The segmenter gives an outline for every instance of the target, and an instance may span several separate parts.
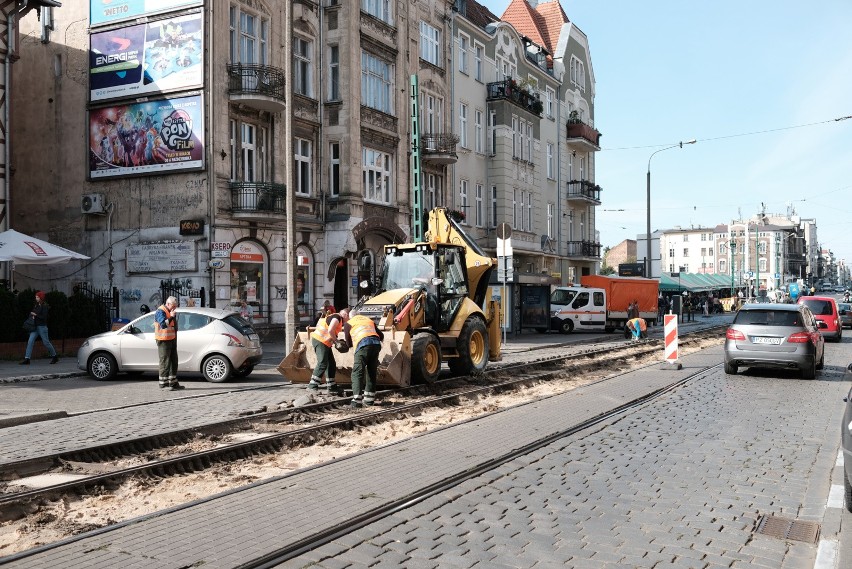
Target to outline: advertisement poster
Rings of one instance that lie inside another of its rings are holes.
[[[200,87],[203,83],[203,54],[202,13],[133,25],[117,29],[91,34],[89,55],[90,67],[90,100],[97,101],[122,97],[131,97],[164,91]]]
[[[140,103],[117,105],[89,111],[90,162],[89,171],[92,179],[145,174],[162,174],[177,171],[203,168],[204,146],[203,106],[201,95],[183,97]]]
[[[176,9],[192,5],[202,4],[201,0],[90,0],[90,26],[96,26],[104,24],[110,24],[147,15]]]

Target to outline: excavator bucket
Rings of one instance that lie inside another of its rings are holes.
[[[381,350],[379,356],[379,370],[377,382],[379,386],[408,387],[411,381],[411,336],[405,331],[385,331]],[[299,332],[296,336],[291,352],[283,359],[277,368],[282,376],[294,383],[309,383],[317,359],[308,332]],[[335,380],[338,385],[350,384],[354,357],[354,348],[343,354],[333,348],[337,370]]]

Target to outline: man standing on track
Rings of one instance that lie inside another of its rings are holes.
[[[351,404],[351,408],[359,408],[365,405],[373,405],[375,400],[375,388],[378,370],[378,359],[384,335],[370,318],[358,314],[354,309],[349,312],[349,318],[344,327],[345,338],[348,345],[355,348],[354,360],[351,378],[352,382],[353,398]],[[362,385],[364,390],[362,395]]]
[[[326,374],[326,394],[331,396],[335,391],[336,362],[332,347],[348,317],[347,309],[343,309],[339,314],[333,312],[326,315],[325,313],[318,319],[315,329],[310,333],[311,341],[317,359],[317,363],[306,389],[313,391],[319,391],[323,374]]]
[[[169,296],[164,305],[158,308],[155,315],[155,339],[158,347],[159,363],[159,387],[173,391],[185,389],[178,382],[176,375],[178,366],[177,342],[176,333],[177,335],[176,309],[179,303],[175,297]]]

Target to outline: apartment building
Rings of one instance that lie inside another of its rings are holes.
[[[288,265],[295,271],[297,321],[309,324],[325,301],[342,307],[373,291],[357,284],[374,283],[382,267],[383,245],[410,240],[423,209],[443,205],[464,213],[466,225],[487,250],[495,247],[494,227],[504,222],[512,224],[516,271],[564,283],[596,270],[601,254],[593,219],[601,189],[594,184],[594,157],[601,136],[594,128],[594,81],[586,36],[569,22],[558,2],[512,1],[504,22],[473,1],[293,0],[175,1],[118,8],[98,0],[56,7],[49,25],[31,15],[21,20],[20,47],[28,66],[14,66],[12,179],[7,212],[10,226],[88,254],[93,261],[72,270],[37,269],[22,275],[21,285],[71,287],[78,282],[119,291],[121,315],[135,315],[140,304],[159,303],[163,283],[207,305],[226,306],[248,300],[259,323],[283,324],[287,305]],[[288,251],[287,223],[293,221],[293,251]],[[415,178],[423,201],[415,205]],[[413,137],[413,117],[421,126]]]

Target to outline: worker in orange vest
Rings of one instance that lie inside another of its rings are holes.
[[[375,400],[375,389],[377,377],[379,355],[384,335],[371,319],[352,310],[349,314],[349,318],[344,327],[345,340],[349,347],[355,347],[354,361],[351,378],[352,384],[353,398],[351,404],[351,408],[359,408],[365,405],[373,405]]]
[[[173,391],[185,389],[178,382],[176,375],[178,366],[176,309],[178,305],[176,297],[170,296],[163,305],[158,308],[155,314],[155,338],[158,350],[159,360],[159,387]]]
[[[316,326],[310,334],[312,344],[317,358],[317,362],[307,387],[310,391],[319,391],[323,374],[326,374],[326,394],[332,394],[335,390],[336,362],[332,347],[342,329],[348,315],[346,309],[338,313],[333,312],[322,315],[317,322]]]

